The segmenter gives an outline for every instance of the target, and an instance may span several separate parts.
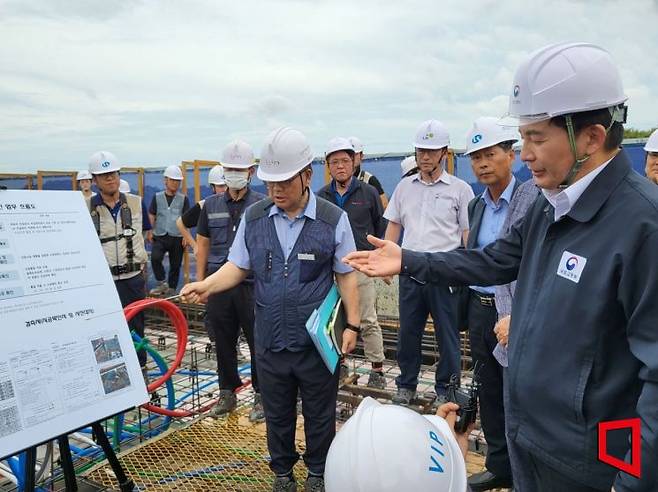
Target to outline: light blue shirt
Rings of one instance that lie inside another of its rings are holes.
[[[289,218],[285,212],[275,205],[270,206],[269,217],[273,218],[278,239],[285,257],[288,258],[298,238],[307,219],[315,220],[317,200],[315,194],[309,190],[309,200],[303,212],[293,219]],[[335,250],[333,264],[333,271],[337,273],[350,273],[353,269],[341,261],[344,256],[351,252],[356,251],[355,243],[347,214],[343,211],[336,227],[335,236]],[[247,221],[241,220],[229,253],[228,260],[240,268],[247,270],[251,270],[251,263],[245,240],[245,230]]]
[[[482,194],[480,199],[485,203],[485,207],[479,229],[476,244],[477,249],[481,249],[498,239],[500,231],[506,218],[516,181],[513,175],[512,179],[501,195],[497,204],[493,200],[487,187]],[[471,288],[481,293],[495,295],[495,286],[489,286],[485,287],[479,286],[471,286]]]

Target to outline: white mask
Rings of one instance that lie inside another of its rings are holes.
[[[227,187],[234,190],[240,190],[248,186],[249,182],[249,171],[224,170],[224,177]]]

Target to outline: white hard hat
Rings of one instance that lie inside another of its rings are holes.
[[[351,141],[349,139],[342,137],[335,137],[330,140],[327,144],[325,153],[325,157],[328,157],[331,153],[342,150],[347,151],[352,153],[356,152]]]
[[[658,130],[654,130],[648,139],[644,147],[644,150],[648,152],[658,152]]]
[[[368,396],[359,406],[354,414],[337,433],[328,452],[325,468],[325,488],[327,492],[395,492],[408,490],[415,492],[464,492],[466,488],[466,472],[465,463],[459,447],[446,422],[438,417],[425,418],[411,409],[395,405],[383,405]]]
[[[91,180],[93,178],[92,177],[91,173],[87,170],[81,170],[77,172],[76,180],[78,181],[87,179]]]
[[[300,131],[287,127],[283,127],[274,131],[267,136],[261,152],[260,164],[256,175],[263,181],[276,182],[287,181],[313,162],[313,154],[306,138]]]
[[[509,105],[508,115],[517,119],[520,125],[549,119],[556,116],[618,106],[627,101],[619,72],[609,52],[598,46],[586,43],[559,43],[544,47],[532,53],[518,68],[515,75]]]
[[[352,136],[348,138],[348,139],[352,145],[353,148],[356,153],[364,152],[364,148],[363,144],[359,138],[354,136]]]
[[[467,147],[465,156],[479,150],[504,142],[518,142],[520,137],[516,128],[499,124],[499,118],[489,117],[479,117],[473,124],[467,135]]]
[[[181,170],[179,166],[174,165],[170,165],[165,169],[164,173],[164,177],[169,178],[175,180],[182,181],[183,179],[183,175]]]
[[[426,120],[418,127],[414,143],[415,148],[430,149],[441,149],[447,147],[449,144],[449,134],[445,126],[439,120]]]
[[[131,189],[129,184],[126,180],[122,179],[120,179],[119,190],[122,193],[130,193]]]
[[[250,145],[241,140],[235,140],[227,145],[224,149],[220,161],[223,167],[242,169],[247,169],[255,165],[255,160],[254,153]]]
[[[107,151],[99,151],[90,156],[89,167],[89,171],[92,175],[96,175],[119,171],[121,167],[118,160],[115,155]]]
[[[224,185],[226,184],[224,176],[223,169],[221,165],[215,165],[209,172],[208,181],[210,185]]]
[[[410,171],[417,167],[417,162],[416,164],[415,156],[411,155],[413,156],[409,156],[402,160],[400,165],[401,167],[401,175],[404,176]]]

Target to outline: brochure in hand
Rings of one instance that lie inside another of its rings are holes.
[[[313,342],[330,372],[334,373],[341,355],[340,344],[345,323],[345,318],[344,311],[337,287],[334,284],[320,306],[312,312],[306,323],[306,328]]]

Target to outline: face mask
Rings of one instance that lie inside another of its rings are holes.
[[[249,171],[244,171],[224,170],[224,176],[227,187],[231,189],[238,190],[245,188],[249,183]]]

